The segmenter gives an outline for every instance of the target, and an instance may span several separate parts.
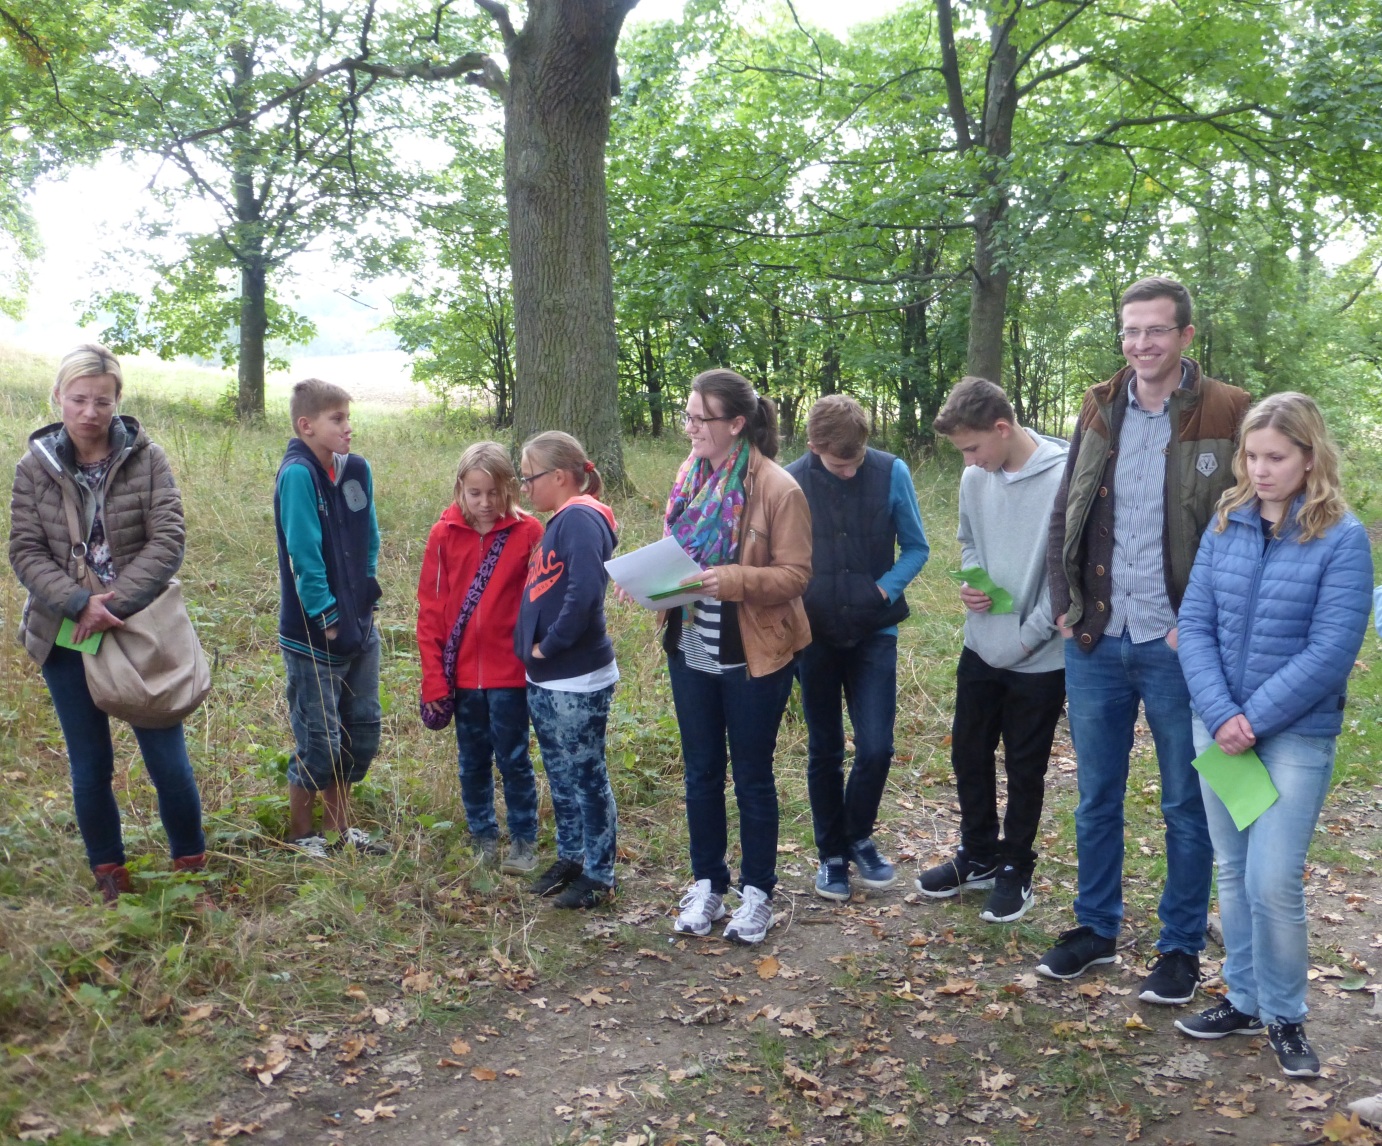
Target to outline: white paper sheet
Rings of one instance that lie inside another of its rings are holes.
[[[653,610],[661,610],[688,604],[704,597],[693,588],[655,601],[649,595],[674,589],[682,582],[701,573],[700,566],[669,536],[658,541],[634,551],[614,558],[604,563],[612,579],[642,607]]]

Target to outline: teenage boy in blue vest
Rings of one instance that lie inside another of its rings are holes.
[[[363,779],[379,746],[382,712],[379,697],[380,639],[373,612],[381,593],[375,576],[380,541],[369,464],[350,450],[349,396],[341,387],[313,378],[294,385],[289,410],[296,437],[290,440],[277,475],[274,505],[281,597],[278,638],[285,666],[290,721],[296,744],[289,767],[290,815],[289,842],[308,856],[323,859],[331,848],[351,847],[369,854],[387,854],[387,848],[350,823],[350,788]],[[313,833],[313,817],[318,794],[323,808],[322,834]]]
[[[966,583],[958,592],[966,610],[963,648],[956,671],[956,696],[952,730],[952,762],[961,814],[961,844],[954,857],[922,873],[915,886],[925,896],[942,900],[969,889],[992,889],[979,917],[991,923],[1013,922],[1023,916],[1033,903],[1032,877],[1037,856],[1034,847],[1044,800],[1044,785],[1055,729],[1064,705],[1064,654],[1061,636],[1051,616],[1046,560],[1047,526],[1067,455],[1067,445],[1019,426],[1005,391],[988,380],[969,376],[956,385],[932,425],[958,448],[965,462],[959,496],[961,569],[983,568],[994,583],[1012,595],[1011,611],[995,612],[992,597]],[[1000,840],[996,776],[996,748],[1002,739],[1008,793]]]
[[[800,655],[797,668],[808,735],[808,788],[820,865],[814,888],[821,897],[842,902],[851,898],[851,862],[863,887],[886,890],[897,881],[892,864],[882,857],[871,837],[891,765],[896,704],[897,624],[910,613],[903,592],[923,567],[930,553],[910,473],[904,461],[867,446],[868,421],[859,403],[844,395],[831,395],[817,401],[807,417],[808,452],[786,468],[804,490],[811,512],[813,536],[812,578],[803,597],[813,641]],[[855,755],[846,783],[842,697],[853,727]]]

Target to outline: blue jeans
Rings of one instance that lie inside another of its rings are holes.
[[[296,742],[287,778],[292,786],[316,792],[335,784],[352,785],[363,779],[379,747],[382,717],[379,695],[380,659],[380,634],[375,626],[360,651],[343,663],[326,663],[288,649],[281,649],[285,667],[290,723]]]
[[[1227,956],[1221,973],[1229,986],[1228,999],[1241,1012],[1272,1022],[1301,1022],[1307,1013],[1308,936],[1303,885],[1304,865],[1311,837],[1331,784],[1336,738],[1279,733],[1258,742],[1254,747],[1278,791],[1278,800],[1244,831],[1239,831],[1221,800],[1202,782],[1203,797],[1218,868],[1218,895]],[[1212,741],[1203,723],[1194,719],[1195,746],[1202,752]]]
[[[510,840],[534,842],[537,837],[538,805],[534,771],[529,755],[529,732],[526,688],[455,689],[455,730],[458,752],[458,771],[463,804],[471,835],[480,838],[497,836],[493,770],[496,763],[502,778]]]
[[[821,859],[848,858],[850,846],[871,836],[893,757],[896,704],[897,637],[892,634],[876,633],[848,648],[814,640],[800,655],[796,668],[801,687],[801,700],[808,731],[807,777],[816,846]],[[848,710],[854,736],[854,758],[847,783],[844,776],[845,741],[842,701]]]
[[[685,766],[686,807],[693,879],[710,879],[713,890],[722,895],[730,886],[730,873],[725,859],[728,844],[725,793],[727,765],[731,766],[739,819],[741,854],[740,887],[753,886],[770,895],[776,883],[775,865],[779,820],[773,761],[779,725],[791,691],[793,668],[790,664],[764,677],[750,677],[743,666],[717,675],[690,669],[679,651],[669,654],[669,671]]]
[[[560,859],[582,862],[585,876],[607,887],[613,886],[617,827],[617,810],[607,771],[605,752],[607,720],[614,685],[589,693],[556,691],[530,683],[527,687],[528,707],[547,775],[556,824],[557,852]]]
[[[1189,695],[1176,653],[1163,638],[1135,644],[1125,630],[1121,637],[1105,637],[1087,654],[1071,639],[1066,641],[1066,683],[1069,721],[1077,756],[1079,802],[1076,812],[1078,892],[1074,907],[1078,923],[1109,939],[1117,937],[1123,916],[1124,803],[1135,720],[1141,702],[1153,736],[1160,775],[1167,873],[1159,908],[1162,929],[1156,949],[1197,954],[1204,948],[1213,856],[1197,772],[1193,768],[1194,749]]]
[[[109,717],[94,705],[87,686],[82,653],[55,645],[41,670],[58,716],[68,754],[76,816],[90,866],[125,862],[118,805],[113,792],[114,756]],[[172,858],[200,855],[205,849],[199,792],[186,749],[183,724],[163,729],[132,728],[146,768],[157,794],[160,818],[168,835]]]

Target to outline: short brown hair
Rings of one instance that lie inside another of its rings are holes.
[[[866,413],[856,399],[846,395],[835,394],[823,397],[816,401],[808,414],[807,425],[808,444],[816,451],[826,453],[842,460],[854,460],[862,457],[867,447],[868,423]]]
[[[1161,298],[1169,298],[1174,302],[1176,323],[1182,328],[1192,325],[1193,315],[1193,302],[1189,291],[1183,284],[1168,277],[1152,276],[1137,281],[1125,290],[1119,303],[1120,317],[1122,308],[1131,302],[1152,301]]]
[[[314,418],[325,411],[348,407],[351,401],[349,394],[340,386],[315,378],[310,378],[297,382],[293,387],[290,399],[290,417],[294,433],[298,434],[298,420],[303,417]]]
[[[965,376],[953,389],[933,422],[933,431],[947,436],[961,430],[984,431],[992,430],[998,421],[1005,421],[1016,426],[1016,418],[1012,405],[1002,388],[989,380],[975,376]]]

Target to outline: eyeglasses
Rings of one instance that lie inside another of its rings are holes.
[[[522,486],[530,486],[540,478],[555,471],[551,469],[527,476],[520,476],[519,483]]]
[[[683,416],[683,426],[698,431],[702,429],[706,423],[732,420],[732,416],[727,416],[707,417],[688,413]]]
[[[1123,329],[1118,332],[1119,339],[1124,342],[1135,341],[1144,335],[1154,339],[1159,339],[1172,332],[1182,330],[1183,325],[1173,326],[1153,326],[1145,328],[1132,327]]]

